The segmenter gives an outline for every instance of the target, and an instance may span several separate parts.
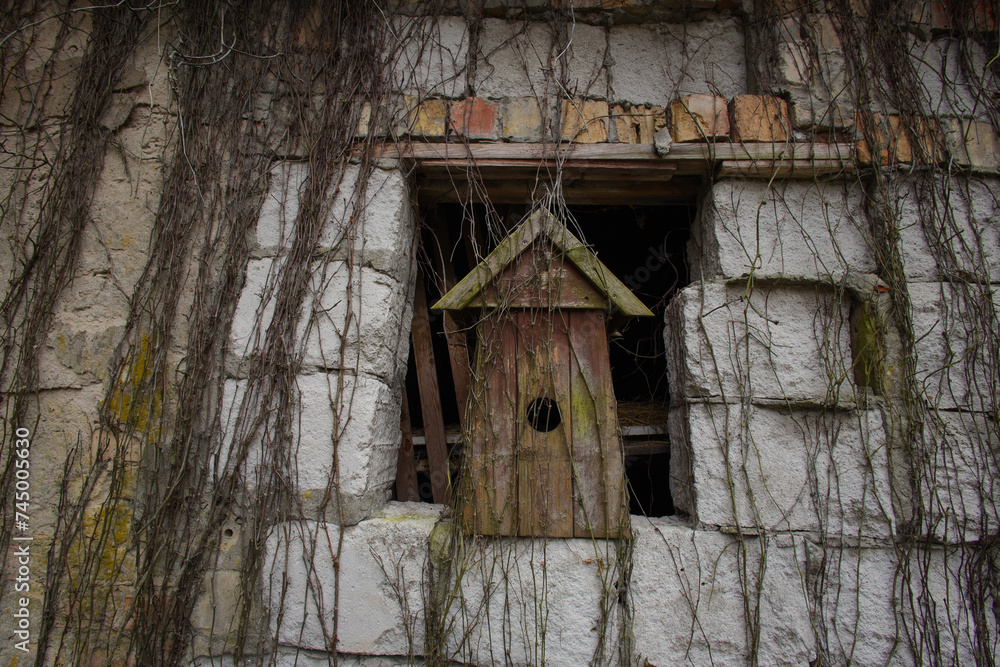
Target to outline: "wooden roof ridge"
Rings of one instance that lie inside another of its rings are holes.
[[[567,229],[565,225],[552,213],[543,209],[537,209],[509,235],[485,258],[447,293],[431,307],[435,310],[463,310],[469,306],[470,302],[517,260],[538,238],[545,237],[569,259],[577,269],[607,297],[613,311],[631,317],[652,316],[653,314],[596,256],[592,251]]]

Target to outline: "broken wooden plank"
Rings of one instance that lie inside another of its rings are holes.
[[[460,424],[463,428],[467,425],[466,414],[471,374],[466,334],[464,328],[457,323],[452,313],[445,311],[443,324],[448,347],[450,365],[455,392]],[[446,294],[457,282],[454,264],[442,257],[442,265],[438,270],[440,295]],[[446,222],[440,219],[433,230],[443,248],[450,252],[452,245]]]
[[[417,373],[428,458],[430,464],[432,493],[434,502],[447,504],[450,499],[450,478],[448,464],[448,452],[436,370],[423,275],[417,277],[413,312],[412,331],[412,340],[415,364]]]

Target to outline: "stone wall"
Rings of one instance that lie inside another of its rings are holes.
[[[997,27],[988,5],[959,27],[938,2],[917,3],[905,18],[906,52],[921,76],[921,114],[895,105],[858,105],[852,26],[787,0],[756,16],[748,2],[616,2],[574,2],[552,15],[549,3],[484,3],[480,11],[429,17],[405,3],[390,21],[403,46],[390,53],[390,97],[362,117],[357,139],[465,144],[637,144],[701,177],[690,198],[697,210],[686,253],[691,279],[666,306],[665,343],[670,391],[670,479],[675,517],[631,517],[632,540],[485,538],[460,535],[447,506],[393,501],[419,244],[414,163],[404,159],[354,160],[332,187],[292,349],[300,363],[292,397],[290,493],[296,514],[251,536],[238,509],[225,521],[194,612],[190,665],[232,665],[238,614],[249,605],[262,625],[256,658],[279,664],[360,664],[724,664],[984,664],[997,655],[996,576],[1000,463],[1000,351],[1000,183],[995,104],[984,104],[981,90],[998,91],[983,34]],[[100,412],[155,228],[167,158],[177,148],[178,116],[160,40],[150,38],[134,53],[101,123],[112,134],[71,283],[58,300],[39,360],[32,469],[40,489],[33,530],[39,538],[31,602],[39,611],[45,592],[42,547],[56,532],[60,479],[109,456]],[[278,408],[247,397],[248,377],[275,317],[277,278],[288,260],[312,156],[298,147],[275,151],[229,331],[215,474],[242,465],[247,497],[270,472],[260,439],[249,445],[249,465],[231,460],[251,422],[268,422]],[[84,24],[55,53],[67,76],[31,80],[39,65],[28,63],[20,97],[4,94],[0,119],[5,140],[45,145],[73,87],[74,54],[87,40]],[[124,601],[135,578],[128,548],[133,493],[128,490],[115,507],[84,507],[96,522],[111,509],[124,516],[107,587]],[[26,233],[5,216],[4,270],[26,264],[17,247]],[[250,552],[264,554],[253,594],[242,579]],[[32,116],[32,86],[45,83],[47,116]],[[125,460],[135,488],[140,455]],[[985,78],[970,82],[962,58]],[[171,357],[183,368],[180,342]],[[18,176],[0,169],[5,186]]]

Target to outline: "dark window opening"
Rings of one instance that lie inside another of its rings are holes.
[[[675,513],[669,486],[670,449],[666,427],[670,394],[666,378],[663,320],[666,305],[677,290],[688,284],[685,248],[695,210],[692,203],[660,206],[570,206],[572,232],[593,248],[598,257],[654,314],[652,318],[637,318],[619,324],[609,331],[609,352],[625,458],[631,513],[666,517]],[[423,222],[421,267],[429,305],[442,295],[442,285],[454,285],[529,213],[527,205],[498,205],[488,210],[482,205],[426,204],[420,208]],[[458,401],[442,314],[431,310],[429,314],[441,409],[446,429],[452,485],[457,485],[462,445]],[[412,346],[406,386],[421,501],[432,501],[421,398],[415,371]],[[525,415],[533,424],[555,427],[559,418],[557,405],[533,405],[547,399],[541,397],[532,404],[533,415]],[[468,363],[474,359],[474,335],[468,330]]]

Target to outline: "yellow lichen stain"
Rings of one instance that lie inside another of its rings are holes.
[[[855,361],[856,382],[861,386],[868,387],[881,394],[889,383],[893,369],[886,365],[882,338],[877,318],[870,304],[864,304],[855,319],[854,333]]]
[[[137,349],[133,351],[128,367],[122,372],[121,379],[114,385],[106,406],[110,417],[124,426],[130,431],[137,431],[145,434],[150,442],[156,438],[162,411],[162,398],[151,378],[153,368],[152,354],[157,342],[152,340],[147,336],[143,336]]]

